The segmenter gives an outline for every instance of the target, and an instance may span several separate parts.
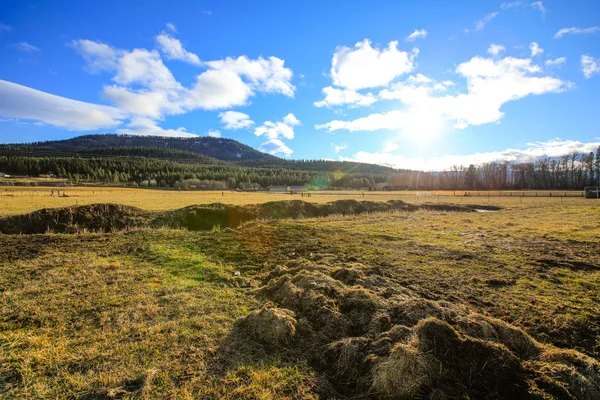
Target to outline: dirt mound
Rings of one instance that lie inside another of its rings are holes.
[[[356,264],[336,268],[307,264],[305,269],[301,264],[293,268],[279,267],[263,277],[265,284],[259,292],[273,302],[239,322],[250,339],[255,340],[270,350],[283,348],[304,356],[328,381],[332,391],[324,396],[342,398],[360,395],[372,398],[557,398],[591,399],[600,397],[600,363],[578,352],[558,349],[538,342],[522,330],[502,321],[447,302],[424,299],[367,266]],[[378,284],[367,287],[376,276]]]
[[[340,200],[324,204],[317,204],[296,200],[290,201],[277,201],[254,205],[240,206],[226,205],[218,203],[213,204],[192,206],[162,214],[153,221],[153,225],[186,228],[192,230],[209,230],[216,226],[225,227],[236,227],[250,220],[296,219],[303,218],[322,217],[330,215],[354,215],[366,213],[398,211],[415,211],[420,209],[465,212],[474,212],[473,208],[453,205],[433,204],[417,206],[397,200],[393,200],[386,202],[358,201],[354,200]]]
[[[7,217],[0,220],[0,233],[9,234],[36,234],[48,232],[59,233],[77,233],[82,231],[95,232],[109,232],[146,226],[150,223],[150,213],[134,207],[115,204],[94,204],[81,206],[52,209],[43,209],[27,214]]]
[[[382,202],[347,200],[341,200],[323,204],[316,204],[297,200],[271,202],[255,205],[237,206],[218,203],[189,206],[178,210],[163,212],[146,212],[138,208],[114,204],[97,204],[57,209],[44,209],[27,214],[0,219],[0,233],[11,234],[23,233],[27,234],[48,232],[61,233],[76,233],[83,230],[95,232],[112,231],[145,226],[187,229],[197,231],[219,228],[237,227],[246,222],[253,220],[297,219],[302,218],[321,217],[331,215],[353,215],[365,213],[399,211],[413,211],[421,209],[466,212],[475,212],[472,208],[452,205],[434,204],[416,206],[397,200]]]

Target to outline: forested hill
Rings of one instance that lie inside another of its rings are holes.
[[[278,161],[277,157],[257,151],[251,147],[231,139],[206,137],[182,138],[173,138],[150,136],[135,136],[111,134],[85,135],[65,140],[41,142],[26,144],[20,144],[0,145],[0,150],[36,150],[70,152],[85,152],[92,150],[115,148],[163,148],[179,150],[202,155],[226,161]]]
[[[308,185],[320,188],[368,188],[383,187],[391,174],[399,171],[386,167],[368,164],[323,160],[286,160],[260,152],[234,140],[207,137],[191,138],[170,138],[108,135],[88,135],[66,140],[21,144],[0,145],[0,172],[18,176],[36,176],[51,173],[55,176],[68,179],[72,183],[104,183],[148,187],[166,187],[208,189],[259,189],[274,185]]]
[[[176,161],[206,164],[216,164],[227,162],[246,167],[275,168],[324,172],[338,172],[368,174],[387,174],[398,172],[395,169],[378,165],[353,162],[345,162],[326,160],[288,160],[260,152],[246,145],[232,139],[204,137],[190,138],[171,138],[104,134],[102,135],[87,135],[65,140],[40,142],[25,144],[14,144],[0,145],[0,155],[20,156],[46,156],[109,157],[142,157]]]

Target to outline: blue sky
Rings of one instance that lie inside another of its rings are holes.
[[[500,160],[517,161],[595,150],[600,144],[600,3],[594,0],[554,1],[265,1],[151,1],[139,2],[99,1],[0,1],[0,143],[70,138],[81,134],[110,132],[174,136],[209,135],[232,138],[278,156],[303,159],[322,158],[362,161],[416,169],[443,169],[453,165]]]

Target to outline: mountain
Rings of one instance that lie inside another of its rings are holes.
[[[103,134],[101,135],[86,135],[64,140],[22,144],[0,145],[0,150],[5,152],[10,150],[60,152],[84,153],[90,150],[117,148],[154,148],[173,149],[205,156],[225,161],[255,161],[276,162],[282,160],[277,157],[257,151],[251,147],[231,139],[206,137],[182,138],[173,138],[150,136],[135,136],[111,134]]]
[[[183,138],[173,138],[150,136],[135,136],[111,134],[100,134],[98,135],[86,135],[64,140],[40,142],[25,144],[14,144],[0,145],[0,155],[47,156],[76,157],[141,157],[206,164],[216,164],[224,162],[235,164],[239,166],[265,168],[282,168],[294,170],[325,172],[339,172],[358,174],[393,174],[399,170],[378,165],[344,161],[316,160],[287,160],[261,152],[232,139],[205,137]]]

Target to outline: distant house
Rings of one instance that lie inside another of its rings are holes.
[[[2,172],[0,172],[0,178],[7,178],[11,176]]]
[[[289,191],[289,187],[287,186],[268,186],[269,192],[278,193],[286,193]]]
[[[590,186],[584,188],[585,198],[591,198],[600,199],[600,186]]]
[[[306,185],[302,186],[268,186],[269,192],[280,193],[298,193],[307,192],[309,188]]]
[[[56,177],[53,172],[48,172],[45,174],[41,174],[37,177],[44,178],[54,178]]]
[[[308,191],[308,187],[305,185],[301,186],[289,186],[288,188],[290,193],[299,193],[306,192]]]

